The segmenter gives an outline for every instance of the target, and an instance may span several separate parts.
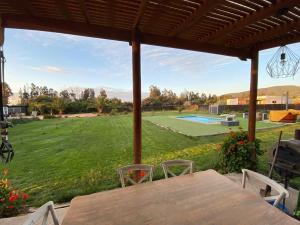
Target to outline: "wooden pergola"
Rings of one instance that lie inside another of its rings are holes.
[[[300,0],[295,0],[0,0],[0,6],[1,26],[5,28],[16,28],[65,33],[128,42],[132,45],[133,96],[134,138],[134,163],[141,163],[141,139],[142,135],[141,120],[141,79],[140,44],[146,44],[218,54],[240,58],[242,60],[251,59],[251,76],[248,129],[250,142],[255,140],[256,110],[258,67],[258,54],[260,50],[293,43],[300,41]],[[253,152],[253,160],[255,160],[255,152]]]

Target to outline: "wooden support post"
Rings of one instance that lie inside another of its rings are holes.
[[[132,34],[132,61],[133,83],[133,133],[134,131],[133,140],[134,160],[134,164],[140,164],[141,162],[142,135],[141,116],[141,72],[140,49],[140,35],[139,30],[135,29]]]
[[[249,109],[248,128],[248,136],[249,142],[254,142],[255,140],[256,120],[256,116],[257,96],[258,76],[258,52],[254,52],[251,59],[251,73],[250,90]],[[256,159],[256,152],[254,148],[251,156],[251,160],[255,161]]]

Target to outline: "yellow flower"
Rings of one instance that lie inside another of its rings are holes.
[[[7,176],[8,174],[8,169],[4,169],[3,172],[3,176]]]
[[[2,179],[0,182],[0,187],[2,187],[7,188],[9,185],[8,179]]]

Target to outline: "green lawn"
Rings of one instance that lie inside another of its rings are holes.
[[[15,159],[8,165],[13,184],[28,192],[31,197],[31,204],[39,205],[48,200],[59,202],[67,201],[75,196],[118,187],[119,183],[116,168],[132,163],[132,115],[122,115],[118,116],[104,116],[92,118],[53,119],[31,122],[17,125],[10,129],[10,140],[16,151]],[[145,119],[143,123],[143,162],[156,165],[165,160],[177,158],[193,159],[196,163],[196,170],[204,170],[210,168],[216,168],[218,156],[215,150],[217,144],[221,142],[225,135],[220,135],[204,137],[189,137],[157,126]],[[262,146],[266,149],[275,142],[280,129],[276,128],[266,131],[258,131],[258,137],[262,139]],[[295,127],[300,128],[299,124],[282,127],[285,139],[292,137]],[[267,171],[266,157],[260,157],[260,171]],[[162,178],[162,172],[159,166],[155,173],[155,179]],[[168,115],[176,113],[164,113]]]
[[[152,123],[183,134],[189,136],[200,136],[211,135],[222,134],[227,133],[229,128],[220,124],[204,124],[185,120],[176,118],[179,115],[155,115],[151,116],[145,116],[144,119],[145,120],[152,122]],[[281,126],[283,124],[260,121],[257,124],[257,129],[262,129]],[[239,117],[237,118],[240,122],[240,127],[247,131],[248,124],[248,120]],[[217,116],[207,115],[206,116],[210,117],[221,118]],[[230,127],[234,130],[238,130],[238,127]],[[196,114],[182,114],[185,115],[198,115]]]

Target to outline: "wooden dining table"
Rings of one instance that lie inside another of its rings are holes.
[[[256,225],[260,224],[265,225],[283,225],[300,224],[300,222],[290,217],[278,209],[265,202],[264,200],[233,182],[224,176],[213,170],[208,170],[187,175],[165,179],[127,187],[97,193],[85,196],[76,197],[71,201],[71,205],[63,221],[62,225],[199,225],[204,224],[225,225]]]

